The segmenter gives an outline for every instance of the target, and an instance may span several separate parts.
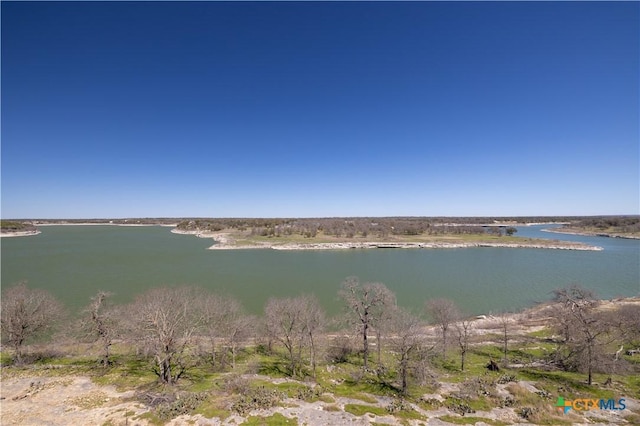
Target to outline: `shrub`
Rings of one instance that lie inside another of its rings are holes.
[[[286,396],[281,392],[274,389],[267,389],[264,387],[259,387],[240,395],[240,398],[232,404],[231,409],[243,417],[252,410],[259,409],[265,409],[273,407],[281,401]]]
[[[226,376],[223,380],[221,387],[226,393],[239,394],[246,393],[249,389],[249,381],[245,378],[239,375],[235,375]]]
[[[342,363],[347,362],[350,356],[356,353],[356,351],[351,341],[346,337],[341,336],[335,338],[332,343],[329,347],[327,351],[327,358],[328,362],[335,363]]]
[[[186,393],[177,395],[174,401],[158,405],[155,411],[157,416],[161,419],[166,421],[182,415],[190,414],[208,397],[208,393]]]
[[[503,374],[497,379],[496,383],[501,384],[506,384],[511,382],[515,382],[517,381],[514,375],[508,374]]]

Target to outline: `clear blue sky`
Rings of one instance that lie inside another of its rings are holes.
[[[1,2],[2,13],[2,218],[373,216],[404,215],[429,216],[639,214],[639,108],[640,2],[405,2],[222,3],[126,2]]]

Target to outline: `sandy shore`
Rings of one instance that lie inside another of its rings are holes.
[[[41,231],[37,230],[33,230],[35,231],[22,231],[8,232],[4,232],[0,233],[0,237],[4,238],[5,237],[17,237],[30,236],[37,235],[41,233]]]

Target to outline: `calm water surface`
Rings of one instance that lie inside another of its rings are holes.
[[[167,227],[61,226],[40,227],[42,234],[28,237],[1,239],[1,277],[3,287],[25,279],[30,286],[48,289],[73,309],[86,305],[90,297],[100,290],[115,292],[116,301],[125,302],[147,289],[159,285],[193,284],[238,297],[251,312],[259,313],[268,297],[315,293],[331,314],[341,311],[336,294],[341,282],[348,276],[358,276],[361,280],[383,282],[396,293],[400,305],[419,309],[427,298],[446,297],[453,299],[470,314],[520,308],[548,299],[553,289],[575,283],[594,290],[602,298],[640,295],[640,241],[598,237],[586,237],[542,232],[547,226],[518,227],[518,236],[579,241],[603,247],[605,251],[589,252],[561,250],[484,248],[423,250],[406,249],[326,251],[235,250],[225,251],[205,250],[213,241],[192,236],[172,234]]]

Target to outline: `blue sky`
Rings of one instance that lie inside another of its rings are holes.
[[[639,108],[640,2],[366,2],[185,2],[4,2],[2,7],[2,218],[392,216],[474,216],[639,214]]]

